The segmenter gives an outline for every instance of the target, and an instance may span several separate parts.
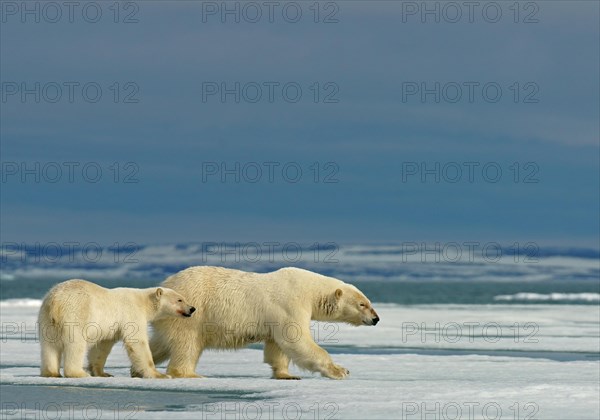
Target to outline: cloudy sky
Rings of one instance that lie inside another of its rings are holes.
[[[234,12],[223,14],[221,3],[141,1],[122,4],[117,14],[111,2],[58,10],[27,2],[40,16],[21,10],[21,3],[2,2],[0,43],[2,191],[1,210],[2,241],[78,241],[158,243],[208,241],[323,241],[348,242],[453,241],[537,242],[542,244],[599,247],[599,3],[586,1],[557,1],[480,3],[471,11],[461,3],[426,3],[440,15],[424,13],[422,2],[358,1],[277,3],[271,11],[261,3],[227,3]]]

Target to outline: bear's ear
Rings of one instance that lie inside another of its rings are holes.
[[[338,288],[335,292],[335,297],[338,301],[340,299],[343,294],[343,290]]]
[[[164,291],[160,288],[157,288],[155,294],[155,295],[158,300],[162,296],[163,292]]]

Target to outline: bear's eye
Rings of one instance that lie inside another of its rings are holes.
[[[182,302],[181,298],[180,300],[179,298],[178,302]]]
[[[366,305],[364,303],[360,303],[360,307],[365,307]]]

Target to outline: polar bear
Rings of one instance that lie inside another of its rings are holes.
[[[201,316],[197,316],[190,322],[174,319],[161,318],[152,322],[154,332],[150,342],[153,359],[158,364],[170,358],[166,373],[174,377],[202,377],[195,374],[195,367],[203,350],[207,348],[226,349],[241,348],[250,343],[264,342],[264,362],[271,364],[274,379],[301,379],[288,373],[290,360],[300,367],[333,379],[342,379],[348,375],[348,370],[334,363],[329,354],[313,341],[310,330],[310,320],[344,322],[357,326],[364,325],[376,325],[380,319],[366,296],[354,286],[336,279],[298,268],[284,268],[273,272],[261,274],[210,266],[200,266],[186,269],[166,279],[161,286],[171,288],[188,297],[192,305],[200,308]]]
[[[39,314],[38,323],[41,348],[41,377],[60,377],[61,358],[64,362],[64,376],[77,378],[90,376],[83,368],[85,353],[88,348],[89,370],[92,376],[112,376],[104,371],[105,362],[114,344],[123,339],[125,348],[138,376],[146,378],[165,378],[169,376],[159,373],[156,369],[149,350],[147,328],[149,321],[172,317],[190,317],[195,310],[193,306],[187,304],[183,296],[173,290],[165,288],[151,288],[145,289],[123,288],[107,289],[88,281],[75,279],[63,282],[53,287],[44,298]]]

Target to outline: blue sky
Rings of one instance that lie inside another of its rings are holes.
[[[541,244],[599,247],[599,4],[595,2],[539,1],[535,10],[521,6],[517,24],[511,2],[501,2],[502,18],[492,24],[476,9],[471,24],[466,17],[453,24],[442,15],[439,23],[402,13],[402,2],[335,2],[337,23],[315,23],[311,2],[299,2],[304,14],[298,23],[288,23],[276,11],[273,22],[221,22],[219,16],[203,15],[200,2],[137,2],[136,23],[115,23],[106,3],[99,23],[87,23],[76,10],[74,22],[31,22],[4,10],[1,25],[1,125],[3,174],[0,228],[3,241],[191,242],[196,241],[317,241],[328,242],[460,241],[537,242]],[[299,183],[287,182],[278,170],[273,181],[235,183],[230,175],[223,184],[218,176],[202,177],[207,161],[228,165],[271,162],[303,168]],[[464,176],[455,183],[411,176],[403,181],[403,170],[414,163],[435,169],[436,162],[443,168],[490,165],[503,171],[498,183],[488,182],[478,169],[472,183]],[[21,183],[21,173],[9,174],[13,164],[35,168],[35,161],[48,170],[67,161],[98,166],[104,171],[98,183],[87,182],[77,169],[72,183],[64,173],[58,182],[34,181],[31,174]],[[232,87],[236,81],[242,86],[263,86],[263,98],[255,103],[216,95],[201,99],[207,82]],[[403,87],[425,84],[431,88],[437,83],[451,96],[453,86],[462,86],[463,97],[456,102],[416,94],[403,98]],[[265,99],[267,82],[293,83],[302,88],[302,97],[296,104],[285,101],[277,89],[272,103]],[[66,98],[65,82],[99,84],[103,94],[96,104],[84,100],[78,87],[72,104]],[[503,95],[496,103],[485,99],[479,87],[469,102],[465,83],[500,86]],[[25,82],[30,89],[37,82],[48,90],[40,101],[6,91]],[[56,103],[49,102],[54,82],[62,86],[63,97]],[[337,168],[334,184],[321,182],[331,168]],[[131,168],[137,169],[134,183],[121,182]],[[123,103],[124,95],[132,92],[136,86],[135,103]],[[324,95],[334,92],[335,103],[323,103]],[[319,19],[332,10],[322,2]],[[117,183],[113,180],[115,161],[120,170]],[[320,182],[313,182],[316,161]],[[522,22],[530,14],[538,23]],[[514,181],[516,161],[519,170],[518,183]],[[315,81],[320,95],[314,103]],[[114,103],[115,88],[121,95]]]

